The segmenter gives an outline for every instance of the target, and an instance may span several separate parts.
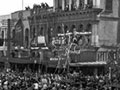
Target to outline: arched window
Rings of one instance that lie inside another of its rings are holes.
[[[92,32],[92,25],[91,24],[87,24],[86,31],[87,32]]]
[[[89,9],[93,7],[93,0],[88,0],[87,3],[87,8]]]
[[[57,29],[57,33],[62,33],[62,30],[60,26],[58,26]]]
[[[84,7],[84,0],[79,0],[79,9],[83,9]]]
[[[68,11],[69,9],[69,0],[65,0],[65,10]]]
[[[13,29],[12,33],[12,37],[14,40],[15,36],[15,29]]]
[[[71,9],[74,10],[75,10],[77,5],[76,4],[77,0],[72,0]]]
[[[110,11],[110,13],[113,9],[113,0],[105,0],[105,9],[106,11]]]
[[[78,32],[83,32],[84,30],[84,28],[82,24],[80,24],[79,27]]]
[[[43,36],[44,34],[44,30],[42,26],[40,30],[40,35]]]
[[[35,28],[33,28],[33,38],[35,38]]]
[[[76,28],[75,25],[72,25],[71,30],[70,28],[70,32],[74,32],[72,31]]]
[[[64,33],[67,33],[68,29],[68,26],[65,25],[64,28]]]
[[[53,34],[53,28],[50,27],[48,30],[48,42],[50,42],[52,38]]]

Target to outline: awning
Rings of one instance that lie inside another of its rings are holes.
[[[70,66],[93,66],[106,65],[108,63],[106,62],[102,61],[104,62],[82,62],[74,63],[70,63]]]

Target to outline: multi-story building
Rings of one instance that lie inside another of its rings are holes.
[[[29,17],[30,23],[30,29],[31,33],[30,38],[35,42],[36,46],[38,46],[43,42],[39,42],[45,37],[45,45],[48,46],[49,50],[43,61],[44,62],[46,61],[48,67],[55,67],[59,64],[63,64],[60,66],[64,66],[65,63],[70,56],[70,61],[69,65],[72,66],[78,66],[82,68],[80,69],[89,69],[88,71],[92,74],[96,72],[100,72],[104,71],[105,67],[109,61],[114,60],[112,59],[117,59],[114,52],[118,46],[120,41],[119,36],[120,38],[119,31],[119,22],[120,14],[119,16],[120,5],[120,1],[118,0],[53,0],[54,5],[53,9],[47,8],[44,4],[44,8],[39,5],[34,6],[32,10],[31,16]],[[64,53],[67,47],[69,49],[69,53],[68,55],[69,57],[64,58],[65,54],[63,55],[59,52],[62,47]],[[114,53],[110,56],[109,51],[111,51]],[[65,43],[61,43],[60,41],[64,42]],[[37,51],[40,51],[41,47],[40,49]],[[109,55],[111,58],[110,60]]]
[[[23,66],[27,66],[26,63],[28,64],[33,62],[31,61],[30,60],[30,49],[29,51],[30,45],[30,28],[28,18],[31,14],[31,12],[30,8],[26,8],[26,10],[22,10],[11,13],[10,28],[10,49],[9,53],[10,51],[9,59],[8,61],[12,69],[15,69],[19,66],[16,64],[19,64],[20,69],[23,70],[24,70],[25,67]],[[23,65],[24,64],[26,65]]]
[[[7,39],[8,25],[8,19],[11,19],[11,15],[4,15],[0,16],[0,56],[6,56],[7,48],[7,40],[5,39]]]

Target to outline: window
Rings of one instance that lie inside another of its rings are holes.
[[[113,3],[113,0],[106,0],[105,7],[105,11],[112,11],[113,4],[112,6]]]
[[[0,46],[4,46],[3,45],[4,40],[2,39],[0,39]]]
[[[93,7],[93,0],[88,0],[87,3],[87,8],[89,9]]]
[[[97,61],[101,62],[102,61],[107,61],[107,56],[108,56],[107,52],[103,51],[99,51],[101,52],[98,52],[97,57]]]
[[[70,31],[70,32],[74,32],[72,31],[77,27],[74,25],[72,25]]]
[[[66,11],[69,10],[69,0],[65,0],[65,9]]]
[[[77,5],[76,4],[76,0],[72,0],[72,5],[71,6],[72,10],[75,10]]]
[[[58,8],[61,9],[62,9],[62,0],[58,0]]]
[[[33,38],[35,38],[35,28],[33,28]]]
[[[83,29],[83,25],[81,24],[80,23],[78,32],[83,32],[84,30]]]
[[[27,48],[29,44],[29,32],[28,27],[25,32],[25,42]]]
[[[64,33],[67,33],[68,29],[68,26],[65,25],[64,28]]]
[[[86,31],[87,32],[92,32],[92,25],[91,24],[87,24]]]
[[[44,30],[42,26],[40,30],[40,35],[43,36],[44,34]]]
[[[60,26],[58,26],[57,29],[57,33],[62,33],[62,30]]]
[[[84,7],[84,0],[79,0],[79,9],[83,9]]]

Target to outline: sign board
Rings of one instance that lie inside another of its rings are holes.
[[[38,44],[45,44],[45,36],[38,36]]]

